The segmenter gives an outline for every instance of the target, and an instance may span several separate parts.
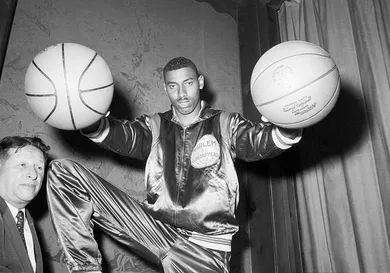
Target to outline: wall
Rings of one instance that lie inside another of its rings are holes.
[[[236,22],[228,15],[215,12],[209,4],[188,0],[35,0],[19,0],[17,7],[5,60],[0,86],[0,138],[9,135],[39,135],[52,147],[51,158],[71,157],[82,163],[141,201],[145,196],[143,180],[143,162],[121,158],[101,150],[77,132],[57,130],[45,124],[34,115],[26,101],[24,93],[24,76],[27,68],[34,56],[48,46],[63,42],[72,42],[82,44],[96,50],[105,60],[111,69],[115,84],[115,95],[111,110],[112,114],[119,117],[132,118],[143,113],[151,113],[167,109],[169,104],[162,87],[162,68],[168,60],[180,54],[194,60],[206,78],[206,91],[205,97],[213,106],[232,111],[241,111],[240,73],[238,39]],[[57,243],[47,212],[44,187],[41,193],[29,207],[35,217],[42,242],[46,266],[45,272],[67,272],[60,262],[63,258]],[[154,267],[114,243],[104,236],[98,236],[108,272],[156,272]],[[237,273],[242,266],[236,266]]]
[[[1,80],[1,75],[6,49],[8,42],[9,35],[12,24],[15,9],[16,5],[16,1],[10,0],[0,0],[0,78]]]

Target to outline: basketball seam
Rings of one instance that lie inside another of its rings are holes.
[[[292,91],[287,94],[283,95],[279,97],[264,103],[256,105],[258,107],[262,107],[264,106],[275,102],[297,92],[319,80],[327,76],[328,75],[338,67],[335,65],[329,70],[325,73],[306,84]]]
[[[308,120],[312,118],[314,116],[312,116],[305,119],[301,120],[298,122],[283,123],[279,122],[278,122],[274,124],[281,125],[299,125],[299,124]],[[333,94],[324,107],[318,112],[314,115],[317,115],[325,110],[326,108],[329,104],[339,92],[333,92]],[[339,88],[340,84],[340,75],[338,78],[338,81],[335,89],[333,90],[337,90]]]
[[[256,78],[253,82],[256,82],[259,77],[270,67],[277,63],[290,58],[298,56],[307,55],[315,55],[327,58],[331,58],[331,57],[326,55],[315,53],[298,53],[300,54],[296,54],[285,57],[274,62],[269,65],[262,70],[262,71]],[[251,89],[253,89],[253,86],[251,86]]]
[[[80,87],[82,78],[95,60],[98,55],[95,51],[95,55],[94,56],[84,70],[81,75],[78,82],[78,89],[80,101],[84,104],[85,108],[86,107],[92,111],[98,114],[102,115],[106,114],[95,109],[86,103],[81,95],[82,93],[91,92],[103,89],[111,86],[114,84],[113,82],[110,84],[103,86],[90,89],[88,89],[82,90]]]
[[[113,85],[115,83],[111,83],[109,84],[108,84],[104,86],[99,87],[90,89],[79,89],[81,95],[82,92],[83,93],[92,92],[107,88]]]
[[[54,112],[56,110],[58,101],[57,92],[57,90],[54,83],[50,78],[49,76],[45,74],[41,68],[36,64],[34,60],[32,62],[33,64],[37,69],[51,84],[54,90],[54,94],[32,94],[26,93],[25,92],[26,96],[33,97],[49,97],[54,96],[55,100],[53,108],[49,113],[46,118],[43,119],[44,122],[46,122]]]
[[[65,55],[65,45],[66,44],[62,43],[62,61],[64,74],[65,86],[67,99],[68,107],[70,113],[72,124],[75,130],[77,130],[77,127],[76,127],[72,109],[72,107],[70,99],[69,88],[68,83],[66,66]]]

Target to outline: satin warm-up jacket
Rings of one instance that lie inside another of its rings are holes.
[[[172,110],[150,116],[144,115],[132,121],[125,121],[112,118],[105,118],[101,123],[100,129],[91,139],[106,148],[119,154],[140,159],[146,159],[145,177],[147,189],[147,198],[144,202],[145,209],[156,219],[186,231],[209,235],[228,235],[223,238],[230,238],[238,229],[235,212],[239,199],[239,183],[234,164],[236,157],[245,161],[253,161],[275,156],[292,145],[285,141],[274,125],[262,123],[254,123],[244,118],[239,113],[229,113],[204,106],[201,111],[199,117],[190,125],[186,127],[181,126]]]

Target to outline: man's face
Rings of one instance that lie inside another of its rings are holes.
[[[204,85],[204,80],[203,76],[198,76],[193,69],[187,67],[167,72],[165,76],[165,84],[164,88],[172,104],[176,111],[179,118],[180,119],[192,120],[198,113],[200,109],[200,89],[202,89]]]
[[[8,159],[0,160],[0,196],[10,204],[17,208],[24,208],[38,193],[42,185],[44,174],[45,162],[43,153],[36,147],[29,145],[18,150],[12,147],[8,152],[9,156]]]

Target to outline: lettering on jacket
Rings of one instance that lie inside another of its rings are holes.
[[[212,165],[216,163],[220,157],[220,146],[217,140],[213,135],[207,134],[197,141],[197,143],[194,148],[191,155],[191,165],[195,168],[204,168]]]

